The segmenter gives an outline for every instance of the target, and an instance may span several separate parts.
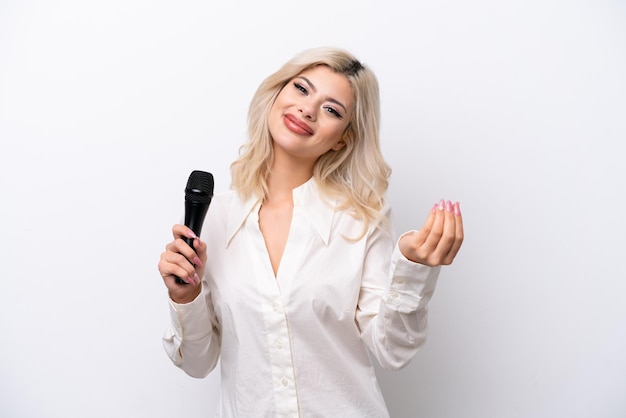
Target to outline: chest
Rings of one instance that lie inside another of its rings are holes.
[[[338,318],[354,318],[360,287],[366,248],[365,241],[351,242],[342,237],[342,233],[351,234],[350,225],[339,224],[326,243],[305,214],[296,207],[288,224],[279,265],[275,268],[272,261],[271,248],[266,231],[262,231],[262,224],[257,216],[250,216],[223,254],[207,266],[213,288],[214,302],[218,311],[228,312],[229,316],[251,317],[258,314],[259,310],[270,309],[277,303],[282,306],[292,315],[292,319],[299,315],[306,316],[332,315]]]
[[[259,209],[258,216],[258,221],[259,229],[262,234],[274,275],[277,275],[283,254],[289,235],[293,211],[293,203],[290,201],[280,205],[264,205]]]

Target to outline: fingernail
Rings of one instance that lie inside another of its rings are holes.
[[[448,200],[446,203],[446,211],[448,212],[452,212],[452,205],[451,201]]]
[[[191,230],[190,229],[187,233],[187,235],[189,238],[193,238],[193,239],[197,238],[196,234]]]
[[[194,273],[194,282],[196,285],[200,283],[201,280],[197,274],[198,273]]]
[[[196,266],[202,266],[202,263],[198,256],[195,256],[193,260],[193,264]]]
[[[437,209],[438,205],[439,204],[435,203],[432,208],[431,210],[433,214],[434,213],[435,213]]]
[[[456,202],[454,205],[454,214],[458,216],[461,215],[460,204],[460,202]]]
[[[438,207],[439,210],[444,210],[445,204],[445,202],[442,198],[439,202]]]

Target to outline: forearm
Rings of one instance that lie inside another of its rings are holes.
[[[203,377],[213,370],[219,358],[220,348],[219,332],[210,308],[204,300],[209,296],[202,293],[191,302],[184,304],[178,304],[170,300],[170,309],[171,323],[163,337],[163,343],[165,351],[175,365],[179,367],[192,377]]]
[[[430,267],[412,262],[403,257],[396,246],[392,259],[391,272],[391,278],[389,286],[381,292],[363,297],[361,303],[364,305],[377,303],[374,299],[377,295],[378,312],[370,319],[363,333],[364,340],[382,367],[392,369],[399,369],[409,363],[426,340],[428,320],[428,304],[434,291],[441,267]],[[370,301],[364,300],[369,297]]]

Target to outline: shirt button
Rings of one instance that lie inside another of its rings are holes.
[[[392,290],[389,294],[389,295],[391,299],[395,299],[399,296],[397,292],[393,291]]]
[[[278,311],[279,307],[278,303],[274,302],[273,304],[272,302],[272,307],[273,311],[276,311],[274,312]]]
[[[394,278],[393,282],[397,284],[403,284],[404,282],[403,278],[399,277],[395,277],[397,278]]]
[[[275,345],[276,348],[281,349],[283,348],[283,345],[281,341],[280,340],[276,340]]]
[[[281,382],[282,386],[286,387],[287,385],[288,387],[289,382],[287,378],[283,378]]]

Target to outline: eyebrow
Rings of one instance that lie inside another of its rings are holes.
[[[345,105],[339,101],[331,97],[327,97],[326,100],[332,103],[334,103],[343,108],[344,112],[348,113],[347,109]],[[303,79],[309,86],[313,91],[317,92],[317,90],[314,84],[307,78],[303,76],[298,76],[297,78]]]

